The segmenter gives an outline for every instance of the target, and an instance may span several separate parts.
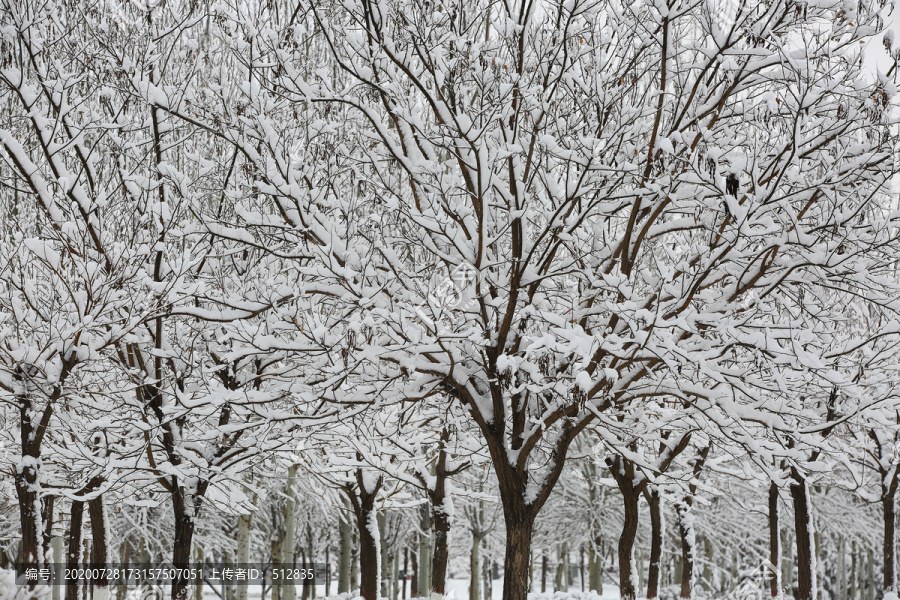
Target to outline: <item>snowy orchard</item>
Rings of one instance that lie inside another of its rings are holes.
[[[336,592],[376,597],[447,596],[451,579],[467,578],[469,598],[512,600],[540,591],[595,590],[614,582],[622,598],[727,596],[770,562],[757,591],[809,600],[874,598],[896,593],[895,519],[900,409],[895,387],[900,331],[900,206],[894,194],[896,64],[869,74],[864,54],[871,42],[893,57],[892,4],[828,0],[747,2],[571,0],[327,0],[88,2],[0,0],[0,390],[3,564],[126,564],[162,561],[180,570],[201,562],[286,566],[324,561]],[[176,576],[169,591],[174,600],[214,592],[228,600],[247,600],[247,586],[207,586]],[[65,585],[65,599],[125,597],[127,588],[103,577],[89,588]],[[317,587],[271,586],[272,599],[310,598]]]

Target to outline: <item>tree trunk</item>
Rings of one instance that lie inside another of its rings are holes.
[[[306,565],[307,561],[306,554],[306,550],[301,546],[298,550],[300,554],[300,562]],[[303,590],[301,596],[301,600],[308,600],[310,593],[310,586],[303,586]]]
[[[80,560],[80,555],[83,536],[82,531],[84,503],[74,499],[71,504],[66,568],[71,569],[75,569],[79,568]],[[66,583],[66,592],[65,596],[66,600],[79,600],[81,587],[76,582],[72,581]]]
[[[835,600],[847,600],[847,578],[846,555],[846,547],[845,538],[842,536],[838,536],[838,592],[835,596]]]
[[[485,558],[482,562],[483,568],[482,567],[483,592],[485,600],[489,600],[493,598],[493,582],[491,578],[491,571],[489,561]]]
[[[291,465],[288,469],[288,477],[286,486],[287,500],[284,504],[284,545],[281,550],[281,560],[287,563],[288,568],[294,569],[294,548],[296,544],[294,537],[295,523],[297,508],[297,493],[296,486],[298,465]],[[293,579],[285,582],[281,590],[281,597],[285,600],[297,600],[297,590]],[[328,596],[328,589],[326,584],[325,595]]]
[[[597,573],[598,589],[598,593],[602,595],[603,591],[603,580],[605,564],[606,556],[605,550],[605,546],[601,546],[601,553],[597,556],[598,564]]]
[[[547,572],[549,567],[549,561],[546,549],[542,551],[542,570],[541,589],[541,593],[546,593]]]
[[[562,546],[558,546],[557,552],[555,576],[554,579],[554,592],[565,591],[565,570],[563,558],[563,550]]]
[[[662,555],[662,543],[663,539],[661,511],[660,506],[660,496],[657,488],[653,487],[645,494],[648,503],[651,522],[650,551],[650,561],[647,586],[647,599],[658,598],[660,572],[660,566]]]
[[[181,569],[186,573],[190,566],[192,547],[192,539],[194,534],[195,520],[198,515],[202,493],[197,494],[185,489],[185,486],[175,486],[175,493],[172,494],[175,524],[172,560],[172,566],[176,569]],[[172,600],[187,600],[190,578],[185,574],[184,576],[172,579],[171,590]],[[245,590],[247,586],[242,586]]]
[[[331,595],[331,583],[332,573],[330,560],[331,546],[326,544],[325,553],[325,575],[326,579],[325,588],[325,595],[326,597]],[[294,562],[291,564],[295,566]]]
[[[430,571],[432,555],[431,546],[431,542],[429,533],[431,528],[431,512],[428,506],[423,505],[421,509],[421,515],[419,541],[419,548],[418,565],[419,569],[418,578],[418,586],[420,590],[420,595],[427,595],[431,589],[431,582]]]
[[[198,545],[195,550],[195,564],[201,567],[204,563],[204,552],[202,546]],[[203,583],[202,579],[195,583],[194,590],[194,600],[203,600]]]
[[[625,486],[625,490],[621,488],[624,506],[624,518],[623,527],[618,546],[618,554],[620,589],[620,596],[622,600],[635,600],[637,592],[637,577],[634,562],[634,545],[637,533],[639,516],[638,509],[639,495],[629,486]]]
[[[236,600],[236,587],[233,581],[227,581],[223,579],[222,582],[222,598],[225,600]],[[235,564],[234,560],[235,554],[229,549],[224,549],[224,562],[225,566],[232,566]]]
[[[409,573],[408,569],[409,565],[409,551],[408,547],[404,546],[403,551],[403,568],[402,589],[402,600],[407,600],[407,580],[409,577]]]
[[[793,543],[791,539],[791,528],[787,527],[782,530],[782,542],[781,546],[783,555],[781,564],[782,572],[782,585],[784,589],[791,593],[793,588],[793,566],[794,562],[793,555]]]
[[[39,474],[40,466],[40,459],[36,456],[23,454],[15,470],[15,484],[19,506],[22,548],[21,559],[22,564],[36,567],[43,564],[41,548],[41,519]],[[25,434],[25,416],[23,416],[23,437]],[[34,584],[30,583],[28,588],[33,589]]]
[[[65,541],[63,537],[59,535],[54,535],[51,540],[52,560],[57,571],[54,575],[55,576],[60,573],[59,569],[64,561],[64,545]],[[58,579],[56,579],[57,584],[53,586],[52,596],[52,600],[62,600],[62,582]]]
[[[473,532],[472,539],[472,545],[470,555],[470,600],[481,600],[481,561],[480,554],[481,536]]]
[[[380,570],[380,535],[375,507],[375,500],[381,488],[383,479],[379,476],[376,480],[372,489],[368,489],[368,480],[361,468],[356,470],[356,486],[348,485],[344,490],[350,500],[356,519],[357,530],[359,537],[360,596],[365,600],[377,600]]]
[[[415,598],[419,597],[418,578],[418,561],[416,552],[411,552],[412,563],[410,585],[410,598]]]
[[[350,581],[352,554],[352,533],[350,523],[346,520],[347,516],[342,512],[339,516],[338,526],[339,532],[339,553],[338,593],[341,594],[351,592],[351,585]]]
[[[41,496],[40,477],[42,440],[52,413],[52,403],[48,403],[43,411],[39,411],[27,393],[17,395],[19,403],[21,456],[14,472],[14,480],[19,507],[22,549],[21,554],[21,561],[23,565],[43,566],[44,560],[42,549]],[[24,373],[18,372],[15,379],[24,383],[25,377]],[[64,366],[62,377],[64,378],[70,367]],[[28,589],[34,589],[34,582],[29,582]],[[39,416],[39,420],[35,422],[35,416]]]
[[[298,465],[293,464],[288,467],[285,489],[287,498],[283,510],[284,529],[279,550],[281,563],[292,569],[294,567],[295,533],[296,491],[295,487]],[[296,600],[296,587],[293,579],[289,579],[282,582],[282,586],[273,586],[273,600],[277,598],[284,600]],[[275,568],[275,559],[273,555],[273,568]],[[328,589],[326,583],[326,595],[328,595]]]
[[[533,548],[531,555],[529,559],[529,591],[533,590],[534,580],[535,558],[535,552]]]
[[[894,495],[890,494],[885,496],[882,500],[884,533],[883,536],[883,590],[886,592],[891,591],[895,591],[895,555],[894,550],[895,528],[895,518]]]
[[[693,593],[695,562],[696,535],[694,530],[690,505],[684,500],[675,508],[677,513],[681,546],[681,559],[680,598],[691,598]]]
[[[873,550],[870,545],[867,549],[866,555],[867,561],[867,579],[866,594],[865,596],[866,600],[875,600],[875,585],[874,554]]]
[[[769,529],[769,559],[772,566],[775,571],[772,575],[770,583],[770,593],[772,598],[777,598],[780,593],[780,575],[781,571],[780,566],[781,559],[780,555],[780,551],[778,503],[779,494],[777,485],[773,482],[769,485],[768,507]]]
[[[276,519],[275,526],[275,530],[270,540],[271,568],[273,573],[278,569],[284,569],[284,557],[283,552],[286,533],[286,528],[283,518],[279,523]],[[282,600],[282,595],[283,591],[281,585],[273,585],[272,588],[271,600]]]
[[[388,550],[384,533],[386,530],[386,515],[384,510],[377,512],[377,519],[379,530],[381,534],[379,542],[380,544],[380,565],[381,579],[380,583],[381,597],[386,598],[390,598],[390,574]]]
[[[379,572],[379,541],[376,537],[378,527],[374,507],[370,503],[358,510],[357,519],[357,525],[359,533],[360,547],[360,596],[365,600],[377,600]]]
[[[392,594],[391,596],[392,600],[399,600],[399,580],[398,576],[399,564],[399,554],[395,551],[393,551],[390,556],[390,575]]]
[[[312,525],[310,520],[307,520],[307,533],[308,555],[308,563],[315,563],[315,541],[312,530]],[[309,589],[309,596],[312,600],[316,598],[316,585],[304,586]]]
[[[431,567],[432,592],[443,597],[445,592],[447,568],[449,552],[450,512],[445,504],[450,501],[445,497],[443,478],[438,477],[440,492],[435,491],[432,498],[433,528],[434,533],[433,542],[433,553]]]
[[[52,536],[52,527],[54,519],[54,511],[55,497],[51,495],[47,495],[42,498],[42,523],[44,527],[42,538],[42,558],[46,559],[50,551],[50,543]]]
[[[584,550],[584,545],[582,544],[579,551],[579,560],[580,584],[582,593],[586,591],[585,569]]]
[[[677,582],[681,585],[683,584],[683,580],[684,566],[682,556],[681,554],[674,554],[673,559],[674,576],[673,583]],[[687,596],[688,598],[691,596]],[[683,547],[682,550],[683,553]]]
[[[359,557],[358,536],[354,526],[352,536],[352,544],[351,546],[352,550],[350,574],[350,587],[353,591],[358,590],[359,582]]]
[[[238,517],[236,564],[244,569],[249,562],[249,556],[250,538],[252,523],[252,514],[243,514]],[[242,584],[237,586],[236,600],[247,600],[248,594],[248,585]]]
[[[589,545],[588,570],[588,585],[589,591],[602,595],[603,591],[602,580],[602,567],[603,555],[602,546],[600,551],[595,550],[594,545]]]
[[[795,516],[795,528],[797,555],[798,579],[799,600],[816,600],[817,589],[816,574],[816,559],[813,546],[813,530],[808,497],[808,489],[805,481],[795,470],[794,475],[794,482],[790,486]]]
[[[706,558],[706,563],[703,570],[703,579],[705,583],[705,586],[708,591],[713,591],[713,575],[712,571],[713,557],[713,543],[706,537],[703,538],[704,548],[704,554]]]
[[[108,556],[108,540],[107,521],[102,496],[99,495],[88,502],[93,541],[91,560],[92,564],[99,568],[103,568],[109,563]],[[91,581],[94,587],[93,600],[109,600],[109,578],[96,578]]]
[[[504,578],[502,600],[526,600],[528,591],[530,546],[533,532],[533,518],[530,514],[518,519],[511,518],[510,511],[506,511],[506,542]]]

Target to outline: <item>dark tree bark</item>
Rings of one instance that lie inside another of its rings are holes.
[[[71,352],[69,358],[64,360],[57,384],[47,398],[45,407],[41,411],[32,398],[29,391],[17,394],[20,422],[21,459],[15,469],[14,480],[19,508],[22,547],[21,560],[22,565],[43,565],[40,476],[42,442],[52,417],[54,404],[61,396],[62,386],[75,364],[75,353]],[[19,369],[14,377],[26,390],[32,386],[31,379],[37,375],[37,369]],[[33,589],[35,584],[31,583],[28,589]]]
[[[373,536],[373,531],[377,529],[375,501],[382,484],[382,477],[378,478],[373,490],[368,490],[365,485],[362,469],[358,469],[356,473],[356,486],[349,485],[344,488],[354,510],[359,537],[360,557],[360,596],[365,600],[377,600],[378,594],[378,545],[380,541]]]
[[[541,569],[542,567],[541,588],[541,593],[546,593],[547,572],[548,570],[549,564],[548,555],[545,549],[542,553],[542,562]]]
[[[781,561],[780,557],[778,499],[778,487],[773,481],[769,486],[768,505],[769,535],[770,562],[775,569],[780,569],[780,565]],[[779,584],[777,573],[773,573],[770,583],[770,593],[773,598],[777,598],[780,592],[778,582]]]
[[[445,505],[446,497],[446,479],[450,474],[447,469],[447,454],[444,446],[449,439],[449,431],[445,428],[442,433],[439,453],[435,468],[435,485],[433,490],[429,490],[432,510],[434,535],[433,542],[433,552],[431,570],[432,592],[443,596],[445,592],[447,567],[449,551],[448,546],[449,533],[451,524],[449,515]]]
[[[807,483],[804,475],[795,466],[791,466],[790,475],[792,482],[789,487],[794,511],[795,532],[797,551],[798,591],[798,600],[816,600],[817,588],[815,563],[816,559],[813,534]],[[834,386],[826,403],[826,412],[825,421],[828,425],[820,431],[822,439],[828,437],[836,425],[835,419],[837,415],[836,404],[839,388]],[[809,463],[815,462],[820,454],[820,450],[815,450],[810,454]],[[788,447],[793,448],[793,442],[789,439]]]
[[[174,489],[172,494],[175,525],[172,559],[173,568],[187,570],[190,566],[191,554],[195,520],[199,515],[200,507],[208,482],[204,481],[200,483],[196,492],[189,491],[182,485],[178,485],[178,482],[173,475],[171,484]],[[173,578],[171,585],[171,594],[172,600],[187,600],[190,579],[186,575],[180,578]]]
[[[662,522],[660,508],[660,497],[657,487],[649,488],[644,489],[644,496],[647,500],[651,519],[650,558],[650,563],[648,572],[647,593],[647,599],[658,598],[659,579],[663,537],[662,530]]]
[[[682,562],[680,596],[681,598],[688,599],[692,597],[693,576],[694,564],[694,547],[696,540],[690,521],[689,513],[690,505],[683,504],[676,507],[676,513],[678,517],[679,532],[680,536]],[[682,502],[686,503],[687,499]]]
[[[581,591],[584,592],[585,590],[585,559],[585,548],[583,544],[580,547],[579,563],[580,575]]]
[[[448,542],[451,523],[450,516],[446,509],[446,482],[447,478],[457,473],[461,467],[456,469],[448,469],[447,460],[446,444],[450,439],[450,431],[445,428],[440,435],[438,457],[435,463],[433,479],[421,474],[417,475],[429,499],[433,532],[433,543],[430,567],[431,591],[442,596],[445,594],[448,558],[449,554]]]
[[[71,569],[77,569],[79,566],[82,542],[82,530],[84,506],[83,501],[73,500],[71,506],[66,568]],[[74,582],[68,582],[66,585],[65,600],[78,600],[79,585]]]
[[[301,595],[301,600],[308,600],[310,596],[310,590],[311,586],[304,585]],[[307,562],[305,549],[301,546],[298,550],[300,557],[300,562],[305,563]]]
[[[106,521],[104,513],[102,494],[90,500],[88,505],[90,518],[93,542],[91,550],[91,563],[99,568],[101,568],[108,564],[108,555]],[[109,598],[109,578],[101,577],[92,580],[95,587],[94,598],[105,600]],[[100,571],[101,576],[105,572]]]
[[[417,551],[410,552],[411,558],[410,585],[410,598],[415,598],[419,597],[418,582],[418,564]]]
[[[869,430],[869,437],[874,441],[877,454],[877,461],[876,465],[881,478],[881,482],[883,522],[883,553],[882,557],[883,571],[883,591],[896,591],[895,570],[895,522],[896,518],[894,505],[900,477],[900,471],[890,460],[891,454],[900,440],[900,436],[895,435],[893,440],[888,440],[889,444],[883,444],[876,430]]]
[[[525,518],[517,520],[506,518],[506,550],[503,595],[503,600],[526,600],[528,591],[529,567],[533,529],[533,518],[529,518]]]
[[[618,546],[618,555],[620,586],[620,597],[624,600],[634,600],[636,596],[636,575],[634,571],[633,550],[638,528],[639,516],[638,508],[639,502],[639,495],[631,484],[620,488],[622,492],[624,509],[624,518],[623,527]]]
[[[22,450],[22,457],[16,469],[14,478],[19,508],[22,547],[21,564],[35,566],[43,564],[41,530],[40,489],[39,479],[41,446],[39,441],[49,421],[51,409],[48,405],[38,424],[33,422],[34,406],[28,397],[23,396],[19,398],[20,404],[20,435]]]
[[[883,539],[883,589],[885,592],[890,591],[894,591],[895,585],[895,559],[894,552],[895,522],[894,493],[891,493],[882,499],[884,534]],[[896,492],[896,485],[894,485],[892,491]]]
[[[795,532],[797,552],[798,586],[799,600],[815,600],[812,594],[814,586],[815,571],[813,563],[814,559],[812,546],[813,540],[809,508],[808,490],[806,482],[797,470],[792,468],[792,477],[794,481],[790,486],[790,491],[795,517]]]
[[[478,400],[464,387],[452,387],[453,392],[469,409],[485,440],[497,480],[506,528],[506,541],[502,600],[526,600],[529,584],[531,545],[534,521],[558,481],[564,467],[566,455],[572,442],[588,424],[588,420],[582,420],[576,426],[566,419],[561,426],[561,430],[553,441],[541,483],[535,486],[530,474],[530,457],[539,436],[529,438],[526,432],[528,421],[528,402],[524,393],[514,393],[510,399],[511,431],[495,425],[505,422],[504,397],[508,395],[501,382],[502,374],[493,370],[497,349],[490,349],[492,370],[490,390],[497,421],[485,420]],[[510,460],[511,452],[518,452],[518,458],[513,464]],[[484,597],[490,598],[490,592],[485,588]]]
[[[624,510],[623,528],[619,538],[618,553],[620,588],[620,597],[624,600],[635,600],[637,592],[636,575],[633,562],[633,550],[638,528],[639,516],[638,506],[640,498],[649,485],[649,479],[642,477],[636,464],[620,455],[607,459],[607,465],[622,495]],[[665,472],[677,456],[686,449],[690,442],[691,434],[687,433],[672,447],[664,446],[660,454],[660,460],[657,468],[659,472]]]
[[[689,485],[687,494],[683,496],[682,500],[676,507],[676,512],[678,516],[679,530],[681,540],[682,562],[680,597],[686,599],[692,598],[693,592],[694,576],[697,542],[696,533],[690,513],[697,485],[693,480]],[[702,470],[711,448],[711,444],[707,444],[693,461],[693,475],[696,480]]]
[[[42,505],[42,521],[44,528],[42,543],[42,554],[46,557],[50,550],[50,546],[52,534],[52,527],[54,519],[54,512],[55,496],[48,495],[43,498]]]

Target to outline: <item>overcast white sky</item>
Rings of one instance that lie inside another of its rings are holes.
[[[873,76],[876,68],[882,72],[886,72],[891,66],[893,62],[883,44],[883,35],[877,35],[867,42],[864,46],[864,53],[863,57],[866,64],[871,66]],[[886,19],[886,23],[889,28],[894,31],[894,48],[900,47],[900,8],[895,7],[889,18]]]

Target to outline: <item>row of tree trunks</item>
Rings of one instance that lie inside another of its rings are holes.
[[[658,594],[659,564],[662,545],[661,519],[658,490],[640,470],[635,463],[621,455],[607,458],[607,465],[621,494],[624,508],[623,528],[619,539],[618,552],[620,595],[623,600],[635,600],[638,587],[638,575],[634,566],[634,546],[637,534],[639,519],[639,502],[642,495],[646,494],[651,505],[651,524],[653,531],[651,538],[651,557],[650,580],[648,584],[648,598],[655,598]],[[654,471],[661,473],[666,471],[674,459],[688,447],[691,437],[691,433],[685,433],[673,446],[661,445]]]
[[[789,489],[794,511],[794,530],[796,541],[799,596],[801,600],[812,600],[816,592],[816,549],[808,487],[802,476],[794,468]],[[619,545],[619,561],[623,598],[636,597],[637,588],[633,557],[633,549],[637,531],[639,495],[633,485],[629,494],[628,485],[621,485],[625,504],[625,523]],[[651,550],[647,597],[654,598],[658,596],[660,553],[662,535],[659,494],[654,488],[642,488],[650,510],[651,532]],[[690,507],[693,488],[681,505],[676,506],[682,545],[681,570],[681,597],[691,598],[694,565],[694,534],[685,509]],[[769,583],[772,597],[779,596],[782,584],[779,568],[782,562],[778,510],[779,487],[773,482],[768,492],[770,561],[778,571]],[[362,508],[369,505],[369,510],[361,520],[359,510],[354,507],[360,540],[360,556],[363,572],[362,590],[372,577],[370,558],[377,555],[370,544],[381,544],[381,540],[373,538],[373,532],[383,528],[371,527],[375,495],[370,493],[369,504],[358,504]],[[101,495],[87,501],[94,543],[91,552],[91,562],[103,564],[108,562],[107,525]],[[884,525],[884,589],[889,590],[894,586],[893,550],[895,515],[891,490],[887,488],[882,502]],[[67,563],[70,568],[76,568],[80,561],[85,502],[74,500],[71,505]],[[285,557],[292,556],[294,503],[292,482],[296,475],[296,467],[292,467],[288,479],[288,504],[285,508],[286,535],[283,544]],[[339,588],[349,591],[350,543],[343,543],[344,537],[349,541],[350,527],[344,524],[342,536]],[[245,515],[239,521],[237,563],[248,562],[250,515]],[[480,569],[480,538],[474,535],[470,561],[471,573],[476,574]],[[108,600],[110,594],[107,580],[94,581],[94,600]],[[591,590],[602,586],[594,566],[601,562],[591,549]],[[481,598],[480,577],[473,575],[471,584],[472,598]],[[529,534],[527,528],[520,527],[506,538],[521,545],[522,534]],[[65,600],[80,600],[78,586],[67,586]],[[99,488],[100,480],[91,482],[82,492],[82,496]],[[431,566],[442,564],[446,570],[446,556],[431,559]],[[542,589],[546,589],[547,559],[544,555]],[[440,529],[446,535],[450,526],[448,517]],[[435,585],[432,593],[443,595],[444,591]],[[559,570],[555,589],[561,587]],[[247,593],[238,591],[238,600]],[[50,507],[46,504],[43,511],[49,513]],[[435,543],[435,555],[441,544]],[[420,591],[414,583],[414,595]],[[188,534],[193,535],[193,525]]]

